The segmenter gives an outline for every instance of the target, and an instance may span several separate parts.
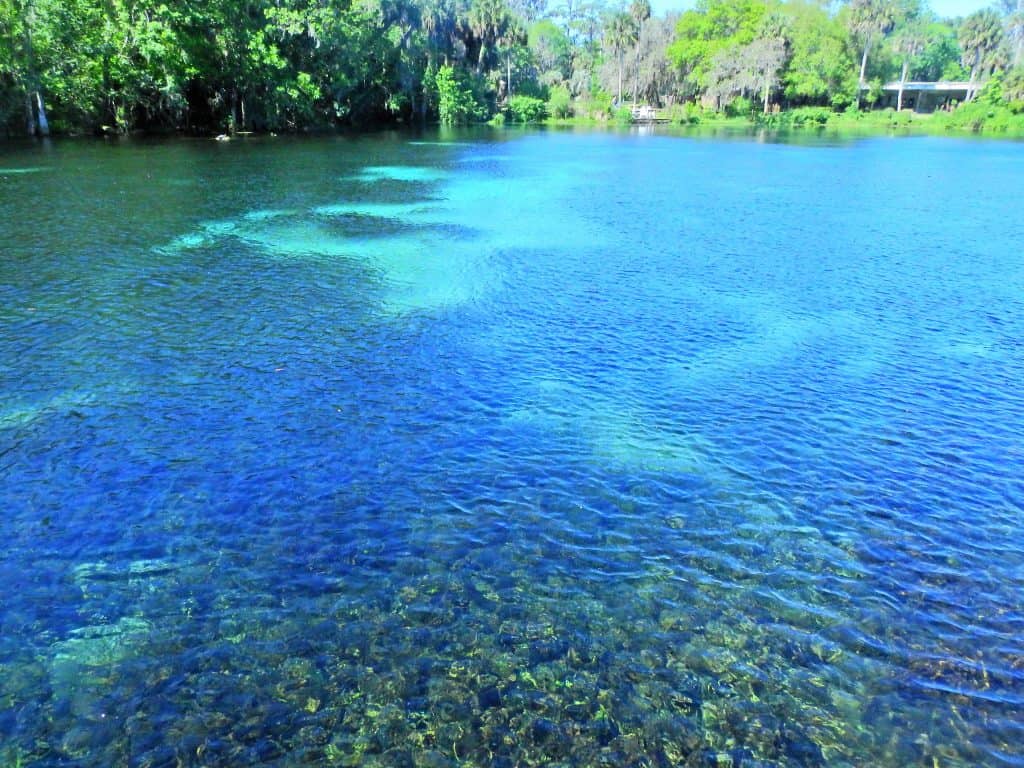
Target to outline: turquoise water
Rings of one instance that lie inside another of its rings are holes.
[[[393,766],[1024,766],[1024,236],[1019,209],[1024,144],[943,139],[776,140],[597,133],[510,133],[106,145],[69,142],[0,152],[0,765],[30,766],[388,765]]]

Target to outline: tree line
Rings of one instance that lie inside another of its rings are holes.
[[[609,116],[631,104],[692,105],[738,113],[811,105],[850,110],[877,101],[883,82],[944,79],[970,81],[972,92],[994,79],[1001,99],[1012,102],[1024,99],[1024,0],[1009,0],[961,19],[940,19],[920,0],[849,0],[838,5],[814,0],[702,0],[682,15],[653,16],[649,1],[548,0],[0,0],[0,123],[7,135],[86,132],[123,133],[136,130],[193,132],[290,131],[372,123],[466,122],[504,116],[514,120]]]
[[[1019,101],[1024,89],[1024,1],[1003,0],[1001,5],[978,11],[962,19],[940,19],[920,0],[849,0],[832,13],[829,6],[801,0],[779,3],[756,0],[700,0],[696,10],[683,14],[667,54],[685,73],[690,93],[725,106],[738,99],[759,98],[766,113],[772,100],[787,106],[824,105],[844,109],[878,101],[883,83],[897,82],[902,103],[902,85],[910,81],[967,81],[967,101],[974,97],[982,83],[998,73],[1005,95]]]

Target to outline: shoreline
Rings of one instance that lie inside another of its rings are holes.
[[[333,137],[354,139],[386,133],[414,136],[449,131],[486,131],[498,133],[543,129],[567,130],[576,129],[627,131],[645,128],[664,135],[730,134],[734,135],[825,136],[839,138],[932,136],[959,139],[973,138],[1018,141],[1024,140],[1024,114],[1011,116],[1020,119],[1009,124],[980,118],[974,121],[952,121],[957,112],[924,114],[886,110],[851,114],[830,112],[826,109],[802,108],[766,116],[744,117],[722,116],[712,113],[686,119],[650,124],[628,122],[590,117],[550,118],[536,122],[495,124],[484,122],[461,126],[385,124],[360,128],[330,128],[293,132],[248,132],[231,135],[201,135],[177,132],[152,132],[138,131],[116,136],[81,133],[56,134],[46,138],[0,137],[0,146],[8,150],[41,146],[52,141],[96,141],[111,144],[142,141],[229,142],[276,139],[311,139]]]
[[[891,109],[850,114],[834,112],[825,108],[799,108],[765,116],[743,117],[720,116],[711,113],[651,126],[657,130],[720,129],[775,132],[813,135],[823,133],[854,136],[935,136],[955,138],[996,138],[1016,140],[1024,139],[1024,114],[1014,114],[1005,108],[977,105],[980,109],[971,109],[969,113],[949,112],[920,114],[907,110],[898,113]],[[600,127],[613,128],[638,127],[644,124],[617,122],[613,119],[601,120],[589,117],[550,119],[539,125],[555,127]]]

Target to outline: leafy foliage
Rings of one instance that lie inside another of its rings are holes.
[[[464,124],[478,120],[484,116],[484,110],[477,102],[464,74],[456,71],[452,66],[444,66],[439,69],[435,79],[438,99],[440,121],[442,125],[455,125]]]
[[[512,96],[508,103],[507,112],[509,120],[518,123],[534,123],[542,121],[547,115],[547,109],[544,99],[523,95]]]
[[[703,108],[724,107],[741,98],[768,110],[888,103],[882,85],[899,80],[968,79],[978,88],[1003,72],[1000,108],[1022,101],[1020,69],[1024,66],[1024,0],[1004,0],[959,22],[938,19],[918,0],[847,0],[837,7],[819,0],[701,0],[681,16],[653,17],[650,1],[514,0],[205,0],[196,3],[161,0],[0,0],[0,124],[8,135],[43,132],[48,122],[60,131],[118,133],[140,129],[209,132],[302,130],[379,122],[471,122],[502,114],[515,121],[576,116],[583,119],[626,119],[616,109],[630,103],[667,107],[694,101],[700,108],[679,107],[673,114],[706,120]]]
[[[700,87],[705,86],[716,56],[727,49],[748,44],[755,39],[762,20],[768,13],[768,5],[760,0],[699,0],[696,9],[685,13],[680,18],[676,28],[677,38],[667,51],[673,62],[683,70],[692,83]]]
[[[567,87],[562,85],[551,88],[549,98],[546,107],[548,114],[552,117],[558,119],[565,119],[572,116],[572,112],[571,95]]]

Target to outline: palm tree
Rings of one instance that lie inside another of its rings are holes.
[[[902,57],[901,77],[898,92],[897,111],[902,111],[904,87],[908,76],[911,61],[923,51],[929,42],[929,37],[925,27],[917,23],[912,23],[903,28],[897,35],[894,43],[896,50]]]
[[[975,84],[979,75],[994,68],[1004,39],[1002,22],[997,12],[990,9],[984,9],[975,12],[964,19],[958,31],[958,38],[963,54],[963,64],[970,69],[970,83],[968,87],[967,100],[970,101],[976,93]]]
[[[494,45],[504,32],[511,19],[510,14],[504,0],[473,0],[468,13],[468,23],[472,32],[480,41],[480,47],[476,70],[478,74],[482,71],[483,65],[489,46]]]
[[[616,105],[622,104],[622,88],[623,58],[624,52],[628,49],[634,38],[634,28],[632,16],[624,12],[619,12],[611,16],[605,28],[605,42],[613,54],[617,56],[618,66],[618,84]]]
[[[995,6],[1003,13],[1008,38],[1013,47],[1012,66],[1017,67],[1024,62],[1024,0],[1000,0]]]
[[[525,45],[527,41],[527,35],[520,17],[510,14],[508,22],[498,42],[505,49],[506,65],[506,89],[508,98],[512,97],[512,56],[516,46]]]
[[[773,12],[765,16],[760,23],[758,36],[748,48],[748,55],[760,82],[764,114],[768,114],[771,89],[779,85],[779,74],[787,59],[789,41],[792,36],[791,19],[781,12]]]
[[[12,10],[21,24],[24,64],[21,74],[21,78],[24,91],[26,127],[28,136],[38,135],[44,137],[50,135],[41,80],[36,61],[33,37],[36,16],[34,0],[13,3]]]
[[[636,36],[634,82],[632,95],[634,107],[636,105],[638,94],[640,62],[641,46],[641,41],[644,24],[651,16],[652,10],[649,0],[633,0],[630,6],[630,15],[635,25]]]
[[[1013,63],[1014,67],[1024,64],[1024,0],[1018,0],[1017,10],[1008,16],[1007,21],[1007,31],[1010,38],[1014,44]]]
[[[859,109],[861,90],[865,84],[867,65],[869,53],[877,37],[886,34],[895,24],[898,14],[896,5],[890,0],[851,0],[849,7],[848,25],[854,38],[860,40],[863,46],[858,86],[857,105]]]

